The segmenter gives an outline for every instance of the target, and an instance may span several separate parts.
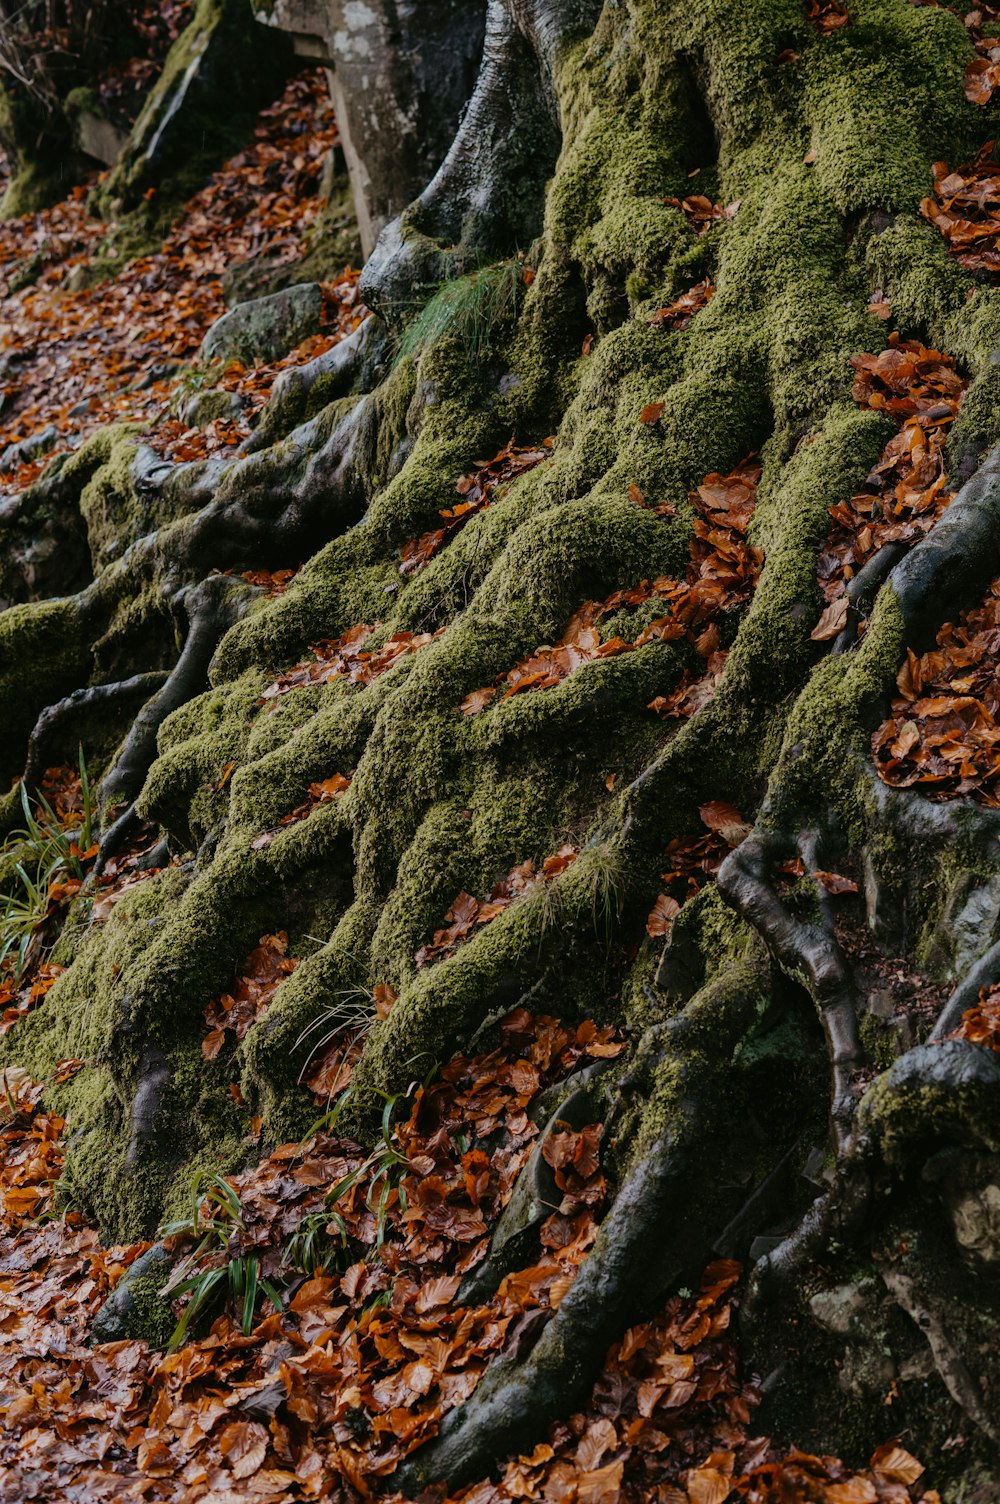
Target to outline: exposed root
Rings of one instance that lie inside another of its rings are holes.
[[[66,723],[90,709],[108,707],[148,698],[164,687],[169,676],[164,670],[135,675],[119,682],[92,686],[80,689],[44,710],[39,716],[29,739],[22,783],[30,793],[35,792],[41,781],[56,738],[66,734]]]
[[[838,1153],[843,1153],[848,1145],[857,1098],[857,1079],[866,1061],[858,1030],[857,1013],[849,968],[829,924],[819,926],[793,918],[769,883],[769,873],[778,858],[788,854],[788,840],[758,830],[727,857],[718,874],[719,889],[728,902],[761,934],[782,971],[806,987],[814,1001],[826,1035],[833,1076],[831,1123]],[[803,853],[809,865],[814,837],[809,835],[803,843]]]
[[[278,377],[257,426],[240,448],[240,455],[250,455],[266,449],[296,426],[308,412],[311,396],[320,388],[322,407],[353,392],[364,393],[372,391],[385,374],[389,350],[386,325],[378,318],[366,319],[351,335],[303,365],[290,367]]]
[[[660,1093],[668,1080],[667,1123],[624,1179],[588,1258],[529,1355],[510,1354],[495,1361],[469,1401],[445,1419],[439,1437],[415,1454],[395,1474],[392,1482],[407,1494],[445,1476],[452,1486],[491,1466],[497,1458],[531,1443],[551,1418],[566,1413],[586,1390],[602,1352],[638,1312],[651,1308],[688,1268],[697,1267],[726,1218],[714,1180],[706,1174],[705,1146],[719,1129],[720,1085],[733,1052],[757,1017],[760,977],[758,963],[745,963],[704,989],[677,1020],[649,1032],[626,1079],[650,1096],[655,1078]],[[736,1143],[721,1148],[714,1162],[723,1167]],[[700,1053],[709,1034],[714,1042],[711,1060]]]
[[[964,1012],[975,1005],[982,988],[992,986],[1000,975],[1000,940],[984,953],[953,991],[940,1015],[930,1036],[930,1041],[940,1041],[945,1039],[960,1026]]]
[[[207,686],[209,665],[223,633],[241,616],[247,593],[239,583],[219,574],[184,592],[180,603],[188,616],[188,631],[180,657],[160,689],[138,712],[114,763],[100,786],[99,799],[102,812],[124,803],[128,808],[103,833],[96,865],[98,874],[118,851],[136,823],[132,808],[156,754],[157,733],[165,718]]]
[[[755,1264],[747,1302],[748,1318],[755,1319],[764,1307],[800,1285],[810,1263],[827,1255],[832,1245],[852,1246],[874,1212],[876,1180],[883,1191],[888,1181],[900,1180],[915,1162],[950,1143],[994,1150],[1000,1130],[1000,1062],[992,1052],[963,1042],[954,1041],[912,1049],[873,1085],[859,1107],[856,1135],[843,1154],[830,1189],[814,1203],[793,1234]]]
[[[915,1281],[898,1269],[890,1267],[882,1269],[883,1281],[897,1303],[913,1321],[927,1340],[937,1371],[954,1402],[991,1441],[1000,1444],[1000,1431],[982,1401],[978,1387],[927,1293],[919,1289]]]
[[[395,324],[414,306],[415,293],[438,284],[484,256],[503,254],[531,242],[541,222],[544,187],[555,162],[559,144],[552,73],[556,50],[574,31],[592,28],[600,8],[595,0],[490,0],[483,55],[477,83],[451,148],[433,180],[409,208],[383,230],[359,282],[362,300]]]
[[[933,530],[893,569],[887,581],[896,598],[903,619],[907,643],[916,653],[931,645],[942,622],[951,619],[965,605],[981,596],[994,575],[1000,551],[1000,445],[991,451],[972,478],[966,482]]]

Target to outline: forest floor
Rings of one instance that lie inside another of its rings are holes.
[[[74,1199],[65,1147],[72,1128],[45,1107],[45,1084],[6,1070],[0,1117],[0,1500],[85,1504],[88,1500],[267,1501],[392,1497],[392,1469],[471,1393],[493,1355],[527,1346],[564,1295],[595,1237],[605,1199],[600,1125],[558,1125],[540,1141],[545,1094],[583,1065],[619,1057],[629,1044],[609,1030],[516,1011],[501,1022],[498,1049],[453,1060],[386,1112],[384,1138],[371,1150],[336,1135],[336,1099],[348,1084],[358,1038],[339,1033],[320,1041],[301,1088],[314,1096],[318,1126],[303,1142],[275,1147],[254,1169],[195,1187],[190,1221],[166,1232],[182,1263],[172,1282],[176,1327],[165,1349],[137,1339],[90,1345],[90,1324],[116,1284],[151,1244],[106,1249]],[[37,479],[51,459],[109,422],[131,422],[166,459],[191,459],[232,450],[248,435],[279,371],[326,349],[361,321],[354,268],[327,285],[328,328],[274,366],[228,366],[220,381],[238,399],[232,416],[197,428],[183,420],[184,399],[198,389],[191,365],[206,330],[225,309],[222,272],[267,250],[292,264],[303,255],[320,210],[319,179],[337,130],[317,77],[303,76],[262,116],[254,140],[192,200],[159,251],[132,261],[113,281],[87,282],[105,228],[87,217],[85,187],[48,212],[0,226],[0,485],[11,495]],[[529,1455],[499,1461],[495,1480],[421,1497],[473,1504],[519,1499],[720,1504],[729,1499],[809,1504],[936,1504],[920,1463],[891,1433],[869,1460],[808,1456],[754,1433],[761,1378],[745,1370],[739,1351],[740,1265],[721,1259],[611,1348],[588,1401]],[[927,471],[902,527],[938,513],[941,407],[961,399],[944,358],[905,346],[859,369],[858,401],[893,392],[905,437],[852,508]],[[974,747],[960,767],[917,729],[966,716],[968,636],[987,627],[972,617],[914,668],[877,746],[889,781],[973,787],[979,754]],[[548,1167],[552,1197],[529,1266],[507,1275],[493,1295],[477,1298],[467,1278],[486,1256],[490,1231],[533,1153]],[[206,1058],[259,1017],[295,963],[282,934],[262,936],[226,993],[206,1008]],[[676,850],[649,932],[662,935],[686,897],[713,871],[743,824],[738,810],[705,806],[706,835]],[[866,954],[853,877],[824,872],[814,875],[846,904],[843,936],[876,991],[880,967],[912,1032],[940,1003],[920,977]],[[25,965],[3,964],[0,1030],[14,1029],[53,979],[44,956],[77,876],[54,881]],[[875,545],[845,513],[831,534],[826,635],[841,629],[844,581]],[[541,873],[513,873],[484,901],[460,894],[429,949],[444,953]],[[33,813],[54,840],[79,829],[86,794],[73,770],[51,770],[47,804]],[[508,690],[541,688],[562,669],[551,656],[519,666]],[[985,998],[966,1035],[1000,1044],[1000,1004]],[[108,905],[142,873],[125,857],[105,874],[100,902]],[[597,651],[594,620],[576,622],[563,656]],[[687,592],[711,577],[706,551],[694,554]],[[708,478],[729,497],[749,483],[743,475]],[[316,804],[341,792],[330,779],[310,794]],[[94,854],[86,840],[73,856],[81,876]],[[463,498],[484,472],[471,454]],[[476,713],[497,690],[488,687],[466,711]],[[375,1001],[384,1013],[395,1000],[387,987]],[[85,1065],[64,1060],[59,1080]],[[498,455],[500,474],[518,460]],[[248,1142],[260,1131],[248,1114]]]

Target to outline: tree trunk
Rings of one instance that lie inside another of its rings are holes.
[[[66,931],[59,982],[0,1044],[0,1058],[43,1078],[66,1056],[93,1062],[54,1099],[82,1136],[80,1193],[112,1238],[145,1233],[207,1154],[239,1156],[233,1077],[273,1144],[308,1127],[304,1032],[348,992],[391,983],[399,1001],[365,1036],[346,1127],[373,1136],[384,1105],[515,1007],[621,1023],[632,1051],[588,1088],[607,1122],[613,1201],[582,1272],[530,1352],[503,1358],[394,1483],[415,1495],[430,1479],[478,1477],[576,1405],[613,1339],[716,1251],[752,1264],[744,1343],[768,1379],[764,1428],[820,1452],[857,1452],[892,1431],[915,1438],[939,1477],[970,1490],[998,1475],[1000,1060],[985,1046],[950,1036],[982,987],[1000,981],[1000,819],[986,785],[943,800],[882,782],[870,750],[908,651],[919,655],[1000,574],[1000,292],[957,262],[921,210],[935,162],[971,162],[992,130],[962,85],[974,48],[960,17],[903,0],[854,0],[847,25],[813,25],[798,0],[760,0],[737,15],[716,0],[489,0],[479,71],[450,144],[479,11],[472,7],[439,99],[425,92],[456,15],[447,0],[430,7],[367,6],[364,30],[329,33],[363,219],[380,232],[362,280],[374,316],[332,354],[286,376],[240,458],[165,468],[131,439],[97,440],[5,510],[7,610],[0,616],[4,775],[40,767],[32,737],[76,747],[80,689],[107,685],[91,760],[103,749],[104,863],[149,820],[182,858],[86,933]],[[891,334],[947,352],[967,387],[945,448],[954,497],[935,528],[888,540],[850,584],[832,636],[817,570],[831,546],[831,510],[860,494],[899,426],[892,403],[852,397],[852,356],[884,352]],[[261,934],[281,928],[315,943],[225,1073],[202,1061],[203,1013]],[[363,688],[338,684],[263,695],[310,647],[366,623],[389,635],[438,633]],[[579,854],[556,880],[512,903],[445,959],[417,964],[457,893],[483,896],[521,861],[540,862],[570,840]],[[553,433],[553,453],[461,526],[448,525],[423,568],[400,571],[405,545],[440,527],[459,478],[508,441],[536,445]],[[600,633],[635,646],[588,654],[518,690],[501,676],[561,638],[586,602],[605,602]],[[24,547],[42,527],[79,540],[96,476],[118,499],[122,548],[97,547],[68,584],[66,554]],[[646,923],[682,841],[722,862],[670,924]],[[352,775],[344,797],[264,841],[318,778]],[[291,565],[310,560],[285,596],[265,600],[233,571]],[[679,630],[653,631],[681,596],[641,586],[665,579],[701,590]],[[719,532],[719,489],[749,497],[742,526]],[[886,997],[905,974],[926,1006],[911,1016]],[[697,577],[698,550],[722,547],[732,573]],[[830,897],[830,875],[856,878],[858,896]],[[1,804],[8,828],[21,818],[16,789]],[[403,143],[393,161],[385,133],[396,118]],[[352,50],[371,34],[373,74]]]
[[[380,230],[415,198],[439,166],[453,138],[476,77],[483,47],[485,0],[380,1],[359,6],[337,0],[253,0],[259,19],[292,33],[299,53],[317,55],[330,64],[331,87],[352,185],[364,253],[370,254]]]

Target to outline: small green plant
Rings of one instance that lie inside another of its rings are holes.
[[[409,324],[401,337],[398,354],[401,358],[433,345],[446,336],[455,338],[464,350],[470,366],[479,367],[498,329],[515,316],[524,285],[525,264],[521,258],[513,257],[445,282]]]
[[[160,1293],[164,1296],[189,1295],[189,1299],[166,1347],[171,1352],[181,1345],[191,1325],[218,1296],[225,1296],[239,1315],[243,1335],[251,1334],[258,1298],[262,1292],[279,1311],[283,1308],[280,1295],[270,1282],[260,1278],[258,1253],[231,1254],[230,1247],[232,1235],[245,1230],[239,1196],[225,1178],[214,1172],[198,1172],[192,1183],[192,1215],[161,1227],[162,1236],[185,1236],[198,1240],[194,1249],[179,1263]]]
[[[326,1030],[312,1044],[298,1077],[300,1083],[315,1056],[341,1036],[356,1040],[362,1039],[371,1030],[376,1018],[375,994],[362,986],[337,993],[337,1001],[318,1015],[300,1034],[295,1042],[294,1049],[298,1049],[319,1029]]]
[[[82,880],[86,873],[81,855],[91,847],[93,828],[93,792],[81,748],[80,771],[83,805],[80,828],[75,834],[65,831],[45,797],[39,794],[33,810],[23,783],[19,792],[25,822],[24,827],[11,833],[0,850],[0,864],[5,856],[14,860],[7,876],[14,884],[0,895],[0,968],[5,968],[17,984],[22,978],[37,934],[49,911],[49,890],[54,885],[74,878]]]
[[[288,1268],[311,1277],[324,1273],[348,1251],[348,1239],[346,1226],[340,1214],[324,1204],[323,1208],[305,1214],[284,1247],[282,1262]]]
[[[392,1118],[400,1094],[385,1097],[380,1141],[361,1164],[333,1184],[325,1194],[322,1207],[305,1215],[284,1247],[283,1264],[306,1274],[316,1274],[329,1267],[337,1256],[349,1248],[346,1222],[336,1206],[356,1187],[367,1182],[365,1205],[376,1218],[376,1240],[367,1257],[376,1256],[386,1237],[393,1194],[397,1194],[403,1212],[408,1204],[400,1182],[401,1172],[410,1162],[392,1143]],[[351,1094],[349,1090],[343,1093],[329,1113],[306,1135],[306,1141],[320,1131],[331,1131]]]

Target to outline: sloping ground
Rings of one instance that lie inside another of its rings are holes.
[[[53,468],[24,456],[7,511],[30,542],[43,519],[55,548],[9,570],[19,603],[0,619],[10,768],[50,806],[7,795],[5,867],[5,1217],[7,1496],[218,1500],[364,1496],[482,1390],[488,1357],[518,1357],[529,1412],[568,1330],[596,1344],[597,1387],[578,1348],[556,1372],[564,1412],[539,1447],[463,1497],[888,1502],[921,1497],[923,1441],[955,1476],[989,1457],[993,1244],[953,1245],[948,1186],[989,1159],[993,1118],[920,1082],[898,1112],[899,1050],[935,1081],[933,1059],[993,1080],[996,1001],[989,987],[951,1040],[924,1044],[956,965],[948,915],[989,883],[997,642],[990,596],[905,663],[890,721],[877,728],[903,652],[903,606],[856,589],[870,561],[947,535],[965,476],[996,435],[997,235],[979,102],[989,91],[989,38],[938,6],[774,2],[735,25],[724,7],[644,7],[609,12],[559,79],[566,137],[540,244],[450,282],[394,341],[356,305],[353,275],[328,286],[322,349],[300,348],[254,427],[274,370],[212,372],[245,406],[199,427],[163,412],[173,380],[155,366],[190,355],[217,311],[222,264],[272,243],[279,266],[300,256],[330,129],[297,84],[159,251],[107,284],[66,293],[56,265],[10,296],[26,377],[10,381],[10,438],[56,428]],[[728,1233],[778,1286],[766,1387],[780,1388],[787,1358],[814,1365],[797,1395],[804,1435],[847,1437],[858,1469],[756,1439],[757,1379],[740,1371],[730,1323],[743,1298]],[[814,1266],[781,1265],[815,1190],[849,1173],[854,1111],[887,1155],[873,1227],[817,1242]],[[41,710],[83,692],[50,745],[65,759],[83,742],[121,839],[97,843],[87,778],[28,764]],[[864,1049],[777,941],[781,928],[853,968]],[[73,204],[4,232],[16,262],[39,225],[83,268],[97,240]],[[130,709],[177,683],[178,639],[201,644],[200,676],[139,741]],[[132,1286],[132,1334],[91,1351],[83,1340],[108,1291]],[[958,1167],[925,1177],[909,1146],[959,1118]],[[871,936],[866,922],[902,880],[920,912]],[[960,1383],[944,1336],[951,1322],[980,1378]],[[85,436],[108,415],[138,419],[149,444],[130,434]],[[929,1268],[949,1322],[913,1294]],[[140,1341],[187,1320],[167,1358]],[[885,803],[904,780],[943,802]],[[962,796],[960,836],[931,817]],[[72,547],[80,574],[63,588],[55,574]],[[168,1259],[149,1243],[166,1206]],[[110,383],[92,410],[88,368]],[[478,1480],[517,1447],[479,1459]],[[646,1321],[617,1320],[645,1297]]]
[[[410,1112],[373,1152],[322,1131],[304,1143],[281,1146],[255,1169],[214,1185],[193,1226],[171,1237],[190,1257],[172,1279],[180,1294],[195,1269],[194,1301],[212,1275],[216,1297],[239,1272],[243,1324],[222,1317],[197,1341],[179,1327],[167,1356],[136,1339],[87,1345],[94,1314],[150,1244],[104,1249],[73,1203],[63,1152],[64,1120],[44,1110],[38,1088],[8,1069],[0,1253],[0,1407],[5,1418],[0,1499],[9,1500],[285,1501],[318,1498],[369,1499],[390,1477],[399,1459],[435,1432],[441,1416],[472,1393],[491,1356],[526,1343],[560,1301],[593,1240],[604,1197],[599,1125],[557,1128],[540,1143],[553,1200],[536,1231],[538,1262],[506,1275],[492,1300],[462,1301],[463,1279],[486,1251],[486,1234],[536,1150],[540,1096],[581,1065],[615,1058],[625,1047],[588,1023],[574,1029],[519,1011],[502,1022],[500,1049],[472,1059],[456,1055],[434,1082],[415,1091]],[[726,1260],[706,1268],[699,1290],[674,1295],[657,1317],[628,1331],[612,1349],[586,1407],[552,1429],[549,1440],[498,1470],[499,1482],[425,1492],[421,1499],[481,1504],[520,1499],[718,1504],[729,1497],[757,1504],[909,1504],[938,1504],[938,1494],[914,1489],[924,1469],[903,1447],[888,1442],[863,1470],[775,1446],[751,1432],[759,1387],[741,1376],[733,1329],[740,1265]],[[147,1323],[163,1322],[162,1274],[132,1284]],[[252,1316],[259,1286],[280,1308]]]
[[[330,330],[272,368],[228,369],[224,386],[234,397],[230,414],[194,431],[177,417],[185,399],[198,391],[191,368],[207,329],[227,310],[222,275],[263,255],[267,278],[274,285],[305,256],[325,202],[318,196],[326,159],[336,145],[337,131],[322,74],[293,79],[281,100],[263,114],[253,142],[227,164],[189,204],[161,249],[128,262],[112,280],[86,286],[95,256],[113,252],[107,225],[88,214],[87,197],[94,184],[81,185],[65,203],[26,219],[0,224],[0,392],[0,494],[22,492],[57,458],[111,422],[131,422],[164,455],[188,460],[237,445],[250,433],[247,419],[262,407],[278,370],[327,350],[354,321],[338,318],[341,305],[352,308],[354,273],[331,286]],[[24,459],[10,452],[14,445],[28,446]]]

